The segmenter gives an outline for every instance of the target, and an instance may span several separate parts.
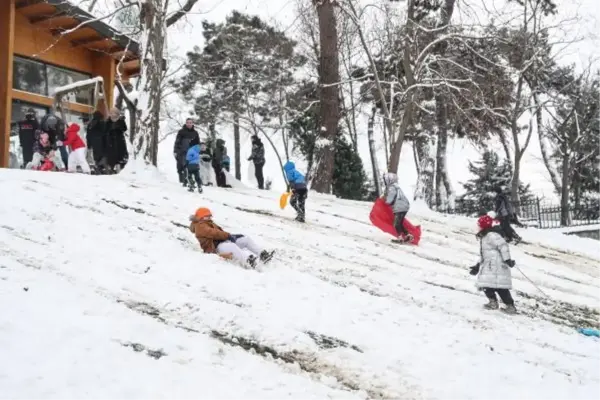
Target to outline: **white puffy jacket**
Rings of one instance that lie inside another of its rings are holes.
[[[508,289],[512,289],[511,268],[505,262],[511,259],[508,244],[500,234],[493,231],[489,231],[481,237],[480,244],[481,254],[481,258],[476,286],[480,288]]]

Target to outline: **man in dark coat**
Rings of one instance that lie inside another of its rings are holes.
[[[252,142],[252,151],[250,156],[248,159],[249,161],[253,161],[255,169],[255,175],[258,184],[258,188],[262,190],[264,189],[264,183],[263,168],[266,162],[265,155],[265,151],[263,143],[257,135],[253,135],[251,138]]]
[[[88,151],[91,150],[96,172],[98,173],[102,173],[104,169],[105,160],[104,160],[106,144],[106,133],[104,117],[101,111],[95,111],[90,121],[87,126],[86,138],[87,142]]]
[[[216,139],[216,145],[212,161],[214,171],[215,171],[216,182],[218,187],[227,187],[225,174],[223,171],[223,162],[224,158],[227,153],[227,150],[225,146],[225,141],[222,139]]]
[[[175,140],[173,152],[175,159],[176,159],[177,171],[180,183],[185,187],[187,183],[186,155],[192,141],[200,143],[199,133],[195,130],[193,120],[188,118],[185,124],[178,132]]]
[[[510,223],[514,216],[514,211],[510,200],[503,192],[503,188],[497,185],[494,189],[496,193],[495,205],[496,219],[500,221],[500,225],[506,239],[510,243],[513,239],[516,245],[518,243],[523,239],[515,232]]]
[[[29,108],[25,116],[24,120],[18,122],[18,129],[19,137],[23,158],[23,167],[32,161],[33,153],[33,148],[36,141],[36,132],[40,127],[35,115],[35,111],[31,108]]]
[[[126,124],[124,116],[122,116],[120,110],[116,107],[110,110],[109,118],[105,121],[105,126],[106,146],[104,150],[105,152],[106,161],[109,171],[115,173],[120,171],[126,164],[129,156],[125,137],[125,133],[128,128]]]

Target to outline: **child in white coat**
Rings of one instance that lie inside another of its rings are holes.
[[[501,234],[500,227],[493,227],[493,220],[489,215],[484,215],[478,219],[478,225],[480,230],[477,236],[480,240],[480,247],[481,259],[479,263],[471,268],[471,275],[477,275],[477,281],[476,286],[484,292],[489,301],[484,307],[488,309],[498,309],[499,307],[496,295],[497,293],[506,307],[502,311],[511,314],[516,314],[516,309],[510,291],[512,287],[511,269],[516,263],[512,260],[507,242]]]

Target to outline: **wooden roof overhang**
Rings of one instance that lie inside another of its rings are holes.
[[[120,72],[129,77],[138,75],[140,71],[140,47],[138,43],[126,35],[119,32],[99,18],[64,0],[17,0],[15,6],[17,11],[25,15],[31,24],[48,30],[54,35],[70,42],[73,47],[81,47],[105,54],[111,57],[120,64]]]

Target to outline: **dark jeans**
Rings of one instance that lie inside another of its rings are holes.
[[[190,188],[193,188],[195,183],[197,187],[201,187],[202,186],[202,182],[199,171],[199,165],[197,164],[188,164],[187,166],[188,180],[188,184]]]
[[[506,239],[509,240],[520,238],[518,234],[515,232],[510,223],[511,217],[508,216],[504,217],[497,217],[500,222],[500,226],[503,232]]]
[[[487,298],[493,301],[497,301],[496,293],[499,295],[502,301],[505,305],[514,305],[514,301],[512,297],[509,289],[502,289],[484,288],[484,292]]]
[[[68,166],[68,158],[69,154],[66,148],[66,146],[58,146],[58,149],[60,153],[61,158],[66,169]]]
[[[400,212],[394,214],[395,218],[394,219],[394,226],[396,230],[397,233],[400,234],[408,235],[409,233],[404,227],[403,222],[407,213],[408,212]]]
[[[255,176],[257,180],[259,190],[260,189],[264,189],[264,180],[263,171],[264,163],[256,163],[254,164],[255,170]]]
[[[216,183],[218,187],[226,187],[226,179],[224,171],[223,173],[223,168],[221,165],[217,164],[213,164],[213,167],[215,174],[216,179]]]
[[[187,184],[187,175],[186,160],[179,157],[176,161],[178,177],[181,184]]]
[[[305,217],[305,204],[307,197],[308,190],[305,188],[303,189],[297,189],[293,190],[290,201],[290,205],[296,210],[297,214],[297,219],[304,221]]]
[[[30,143],[23,143],[22,146],[23,166],[25,166],[30,162],[32,161],[33,153],[33,143],[29,144]]]

